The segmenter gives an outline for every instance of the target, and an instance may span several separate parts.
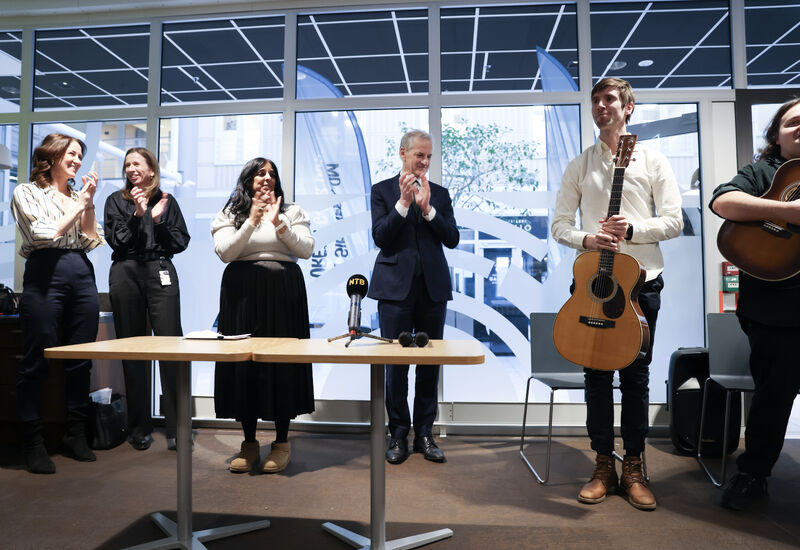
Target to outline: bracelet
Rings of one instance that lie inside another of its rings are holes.
[[[275,228],[276,233],[281,234],[284,232],[287,227],[285,220],[281,220],[281,221]]]
[[[84,208],[84,211],[93,210],[95,209],[95,205],[93,204],[89,207]]]

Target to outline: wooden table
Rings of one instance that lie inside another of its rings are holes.
[[[389,364],[471,365],[484,363],[483,351],[478,341],[452,341],[432,340],[425,348],[403,347],[396,343],[390,344],[364,339],[357,340],[345,349],[343,340],[332,342],[321,339],[256,338],[240,340],[188,340],[181,337],[143,336],[45,349],[45,357],[72,359],[116,359],[237,362],[251,360],[262,362],[371,364],[370,539],[329,523],[323,524],[323,528],[354,547],[375,550],[397,550],[414,548],[452,536],[450,528],[387,542],[385,538],[385,428],[384,365]],[[178,369],[177,438],[178,474],[177,525],[158,512],[150,516],[169,537],[133,548],[137,550],[170,548],[203,549],[202,542],[268,527],[268,520],[192,532],[191,473],[191,383],[190,369]]]
[[[202,542],[268,527],[270,523],[265,520],[193,532],[192,528],[191,395],[191,368],[179,368],[177,375],[177,525],[160,513],[154,513],[150,516],[166,534],[167,538],[133,547],[137,550],[151,549],[181,548],[197,550],[205,548]],[[45,356],[51,358],[78,359],[123,359],[179,361],[210,361],[233,362],[250,360],[252,342],[248,340],[187,340],[181,337],[142,336],[51,348],[45,349]]]
[[[432,340],[425,348],[403,347],[396,343],[391,344],[360,338],[345,349],[343,340],[331,342],[321,339],[270,341],[254,338],[252,360],[263,362],[371,364],[371,413],[370,488],[370,539],[329,522],[323,524],[323,529],[356,548],[374,550],[404,550],[418,547],[453,536],[452,530],[444,529],[386,542],[385,525],[385,404],[384,385],[386,364],[471,365],[484,363],[483,349],[478,341]]]

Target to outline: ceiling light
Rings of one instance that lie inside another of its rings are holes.
[[[55,85],[57,88],[66,90],[67,89],[72,89],[73,87],[69,82],[65,81],[60,81],[62,82],[57,82]]]
[[[650,59],[644,59],[640,61],[639,60],[638,65],[640,67],[648,67],[654,64],[654,61]]]
[[[613,62],[610,66],[610,70],[619,70],[624,68],[627,66],[627,62],[617,60]]]

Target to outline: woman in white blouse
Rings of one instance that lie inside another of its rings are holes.
[[[222,261],[228,264],[222,277],[218,329],[224,335],[248,333],[260,337],[309,337],[308,303],[302,271],[297,264],[297,258],[310,258],[314,246],[309,217],[298,205],[285,203],[278,172],[274,162],[264,158],[254,158],[244,166],[232,195],[211,226],[215,251]],[[266,473],[279,472],[287,466],[291,455],[288,434],[290,420],[298,415],[314,412],[314,400],[311,364],[274,364],[246,362],[218,364],[215,373],[215,405],[217,418],[234,418],[242,423],[244,438],[239,455],[230,463],[230,472],[250,472],[260,461],[260,449],[255,435],[258,418],[275,421],[276,437],[260,470]]]
[[[86,257],[87,252],[105,243],[103,231],[96,218],[93,201],[98,181],[98,174],[92,171],[81,178],[82,190],[76,191],[72,186],[86,149],[82,141],[63,134],[49,134],[34,152],[29,183],[15,187],[11,206],[22,240],[20,255],[26,258],[20,312],[20,320],[23,336],[23,355],[18,366],[17,393],[19,416],[22,423],[27,469],[33,473],[55,473],[55,465],[49,457],[42,436],[42,384],[49,374],[50,364],[43,354],[45,348],[63,344],[85,343],[96,340],[99,314],[99,306],[93,266]],[[95,461],[96,457],[88,445],[87,434],[91,360],[65,360],[67,416],[67,429],[63,442],[68,454],[81,461]]]

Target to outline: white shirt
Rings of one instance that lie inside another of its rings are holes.
[[[647,270],[646,280],[653,280],[664,270],[663,259],[658,242],[679,236],[683,228],[680,193],[675,177],[667,159],[660,153],[637,144],[631,161],[625,170],[620,208],[620,212],[634,228],[631,241],[621,240],[619,252],[634,256]],[[596,234],[600,227],[599,220],[607,216],[614,168],[612,150],[599,138],[596,143],[570,162],[565,170],[557,197],[551,230],[553,237],[560,243],[577,249],[579,254],[587,251],[583,246],[584,237],[589,234]],[[580,229],[576,223],[576,212],[580,208]]]
[[[11,206],[11,210],[22,238],[22,244],[18,253],[27,259],[33,251],[48,248],[88,251],[105,244],[103,228],[96,222],[97,239],[89,237],[81,230],[81,216],[60,236],[56,236],[59,221],[66,213],[60,202],[55,199],[56,188],[51,185],[43,188],[31,183],[18,184],[14,191]],[[76,202],[80,199],[78,193],[70,187],[71,200]]]
[[[233,215],[225,209],[219,212],[212,224],[211,231],[213,237],[215,252],[223,262],[256,260],[297,261],[297,258],[309,258],[313,252],[314,240],[310,230],[310,219],[304,210],[296,204],[288,204],[285,213],[279,214],[279,218],[288,228],[282,233],[277,233],[275,227],[265,219],[257,226],[252,225],[248,217],[239,229],[235,228]]]

